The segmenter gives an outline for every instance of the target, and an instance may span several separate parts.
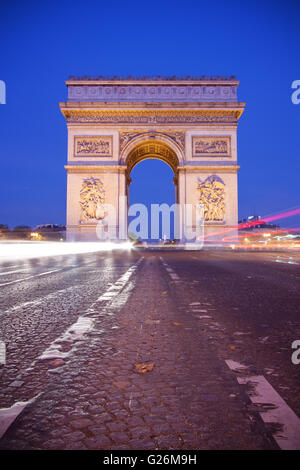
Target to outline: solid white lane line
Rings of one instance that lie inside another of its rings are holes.
[[[0,284],[0,287],[9,285],[20,282],[28,280],[32,278],[33,278],[50,274],[56,272],[62,271],[63,268],[59,269],[57,269],[49,271],[34,275],[32,275],[28,277],[12,281]]]
[[[282,426],[282,430],[275,431],[274,438],[282,450],[300,450],[300,419],[281,397],[266,379],[264,376],[254,376],[252,377],[238,377],[237,379],[240,384],[246,385],[250,385],[252,389],[249,393],[251,401],[255,404],[266,405],[266,411],[261,411],[259,412],[262,418],[265,423],[277,423]],[[270,407],[272,404],[274,408]]]

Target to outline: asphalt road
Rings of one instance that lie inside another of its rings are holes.
[[[6,364],[0,364],[0,449],[257,449],[300,448],[300,365],[292,363],[292,343],[300,338],[300,255],[284,253],[251,253],[212,251],[133,251],[128,252],[100,253],[43,258],[18,262],[7,262],[0,265],[0,340],[6,349]]]

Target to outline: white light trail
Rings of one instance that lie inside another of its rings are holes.
[[[0,261],[15,260],[20,260],[32,258],[36,258],[57,256],[73,254],[79,254],[97,252],[104,252],[116,250],[131,250],[132,246],[130,242],[115,243],[111,242],[7,242],[3,243],[0,243]]]

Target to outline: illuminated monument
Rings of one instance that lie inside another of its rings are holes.
[[[246,104],[237,101],[238,82],[232,77],[184,77],[130,77],[126,78],[114,77],[71,77],[66,83],[68,90],[68,101],[59,104],[67,123],[68,130],[67,193],[67,239],[96,240],[96,226],[100,223],[105,224],[104,204],[112,204],[116,211],[115,230],[118,238],[124,238],[124,228],[127,224],[127,211],[119,201],[124,195],[129,198],[130,172],[136,164],[147,158],[156,158],[168,163],[174,173],[175,195],[176,201],[182,208],[186,204],[202,204],[204,208],[205,230],[206,234],[237,225],[237,174],[239,167],[237,163],[237,124]],[[182,212],[181,229],[188,223]]]

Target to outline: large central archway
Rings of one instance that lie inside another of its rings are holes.
[[[131,180],[130,175],[132,170],[137,164],[146,159],[158,159],[163,161],[170,166],[174,173],[175,195],[175,202],[178,202],[178,168],[183,159],[183,158],[180,148],[169,138],[158,133],[146,133],[135,138],[126,145],[121,155],[121,162],[126,165],[127,195],[129,199],[129,187]]]
[[[128,208],[130,204],[130,183],[132,182],[131,173],[135,166],[145,160],[150,159],[154,159],[162,161],[170,167],[174,175],[173,181],[175,186],[175,203],[178,203],[179,196],[178,187],[178,168],[182,159],[182,155],[180,155],[180,149],[166,137],[157,133],[146,134],[141,135],[134,139],[129,145],[125,147],[122,157],[123,161],[126,166],[126,192]]]

